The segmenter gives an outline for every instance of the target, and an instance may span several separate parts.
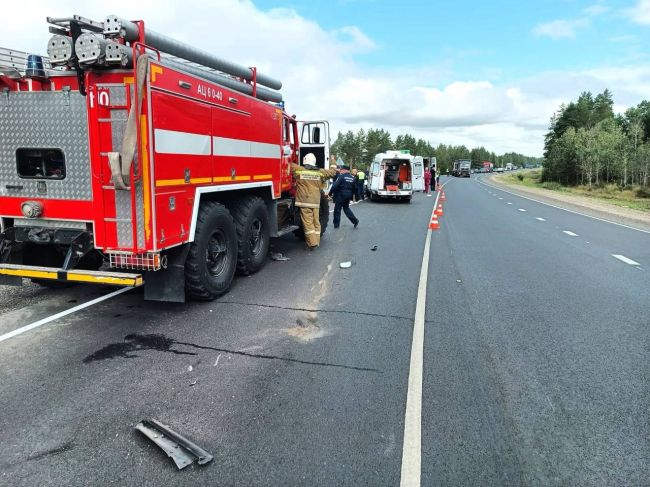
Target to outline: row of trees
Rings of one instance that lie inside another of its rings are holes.
[[[543,181],[555,181],[565,185],[585,184],[590,186],[605,183],[615,183],[622,187],[633,185],[647,187],[650,181],[650,102],[644,101],[637,106],[629,109],[623,114],[615,115],[613,111],[613,97],[608,89],[594,97],[590,92],[583,92],[576,101],[560,107],[551,120],[550,129],[545,138],[544,167],[542,177]]]
[[[503,166],[509,162],[519,166],[526,164],[537,164],[541,160],[516,153],[508,153],[498,156],[482,147],[470,149],[463,145],[456,146],[441,144],[435,147],[422,138],[417,139],[409,134],[399,135],[393,139],[390,133],[383,129],[361,129],[356,133],[350,131],[343,133],[339,132],[336,139],[331,148],[332,153],[342,158],[346,163],[356,167],[365,167],[369,165],[375,155],[390,150],[409,150],[411,154],[426,157],[436,157],[439,170],[444,171],[450,168],[453,161],[459,159],[468,159],[472,161],[472,166],[476,168],[481,167],[483,161],[491,161],[497,166]]]

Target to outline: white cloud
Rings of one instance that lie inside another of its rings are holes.
[[[633,8],[625,9],[624,13],[634,22],[641,25],[650,25],[650,0],[638,0],[636,4]]]
[[[554,40],[565,38],[572,38],[576,36],[577,30],[588,26],[589,22],[587,19],[582,18],[578,19],[568,20],[561,19],[538,24],[533,30],[534,34],[540,37],[549,37]]]
[[[132,19],[144,19],[146,26],[241,64],[258,67],[261,72],[284,81],[283,93],[288,111],[302,119],[329,119],[334,131],[363,128],[386,128],[395,135],[408,132],[434,143],[480,145],[497,152],[514,151],[541,156],[544,134],[551,116],[561,103],[575,99],[583,89],[599,92],[608,87],[613,90],[618,106],[626,107],[650,97],[650,66],[595,68],[589,71],[539,73],[533,77],[505,84],[486,80],[485,71],[477,71],[479,78],[441,82],[442,76],[449,78],[452,74],[446,65],[408,68],[397,65],[393,68],[369,69],[360,65],[355,56],[377,48],[372,38],[355,26],[342,25],[330,31],[290,9],[261,10],[248,0],[217,0],[210,2],[186,0],[181,5],[171,0],[142,0],[136,4],[132,1],[114,0],[109,11],[96,3],[81,7],[69,0],[50,1],[35,0],[28,10],[9,4],[4,7],[4,14],[15,21],[5,25],[0,35],[0,46],[44,53],[48,36],[45,15],[63,16],[75,13],[98,19],[113,13]]]
[[[584,14],[588,16],[598,16],[610,11],[610,7],[608,7],[600,3],[596,3],[588,7],[583,10]]]

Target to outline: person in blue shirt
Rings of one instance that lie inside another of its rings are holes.
[[[340,174],[335,181],[330,191],[335,204],[333,220],[334,228],[339,228],[341,216],[341,209],[353,224],[356,229],[359,221],[350,208],[349,205],[352,198],[355,193],[356,186],[355,177],[350,173],[349,166],[342,165],[340,169]]]

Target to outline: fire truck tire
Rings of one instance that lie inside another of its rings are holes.
[[[188,297],[198,300],[212,300],[227,292],[231,285],[235,273],[237,262],[237,235],[233,219],[229,211],[221,204],[209,201],[201,204],[198,215],[194,242],[191,244],[185,264],[185,286]]]
[[[270,243],[270,226],[268,214],[264,201],[260,197],[251,196],[233,201],[228,206],[234,221],[237,234],[238,246],[237,272],[242,275],[250,275],[260,270],[266,262]]]

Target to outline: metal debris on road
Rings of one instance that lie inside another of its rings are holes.
[[[369,250],[374,251],[375,251],[379,248],[377,247],[379,246],[375,245]]]
[[[285,256],[281,253],[271,253],[271,259],[275,261],[288,261],[291,259],[290,258]]]
[[[344,262],[341,262],[340,264],[340,268],[350,268],[352,266],[352,262],[348,261]]]
[[[152,418],[151,420],[143,420],[134,427],[141,432],[163,450],[167,455],[173,459],[179,470],[180,470],[197,461],[199,465],[203,465],[213,460],[213,456],[205,450],[191,441],[157,420]]]

